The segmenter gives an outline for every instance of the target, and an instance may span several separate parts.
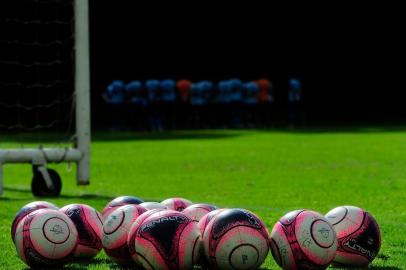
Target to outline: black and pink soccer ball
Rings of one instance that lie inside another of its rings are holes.
[[[14,243],[15,239],[15,234],[17,227],[18,223],[26,216],[35,210],[47,208],[50,209],[58,210],[58,207],[51,203],[44,201],[35,201],[30,203],[23,206],[18,212],[14,218],[11,228],[11,236]]]
[[[104,220],[111,212],[112,212],[117,208],[125,205],[132,204],[136,205],[140,204],[144,202],[142,199],[132,196],[121,196],[119,197],[118,197],[109,202],[105,207],[102,212],[102,216]]]
[[[379,227],[373,216],[368,212],[358,207],[352,206],[343,206],[332,209],[324,216],[331,222],[337,235],[338,243],[337,253],[333,262],[337,265],[352,266],[365,267],[374,260],[380,250],[381,242],[381,236]]]
[[[101,214],[92,207],[84,204],[70,204],[60,209],[60,211],[64,213],[71,219],[75,226],[78,232],[78,243],[74,251],[73,256],[77,258],[90,258],[94,257],[99,253],[102,248],[102,244],[101,239],[103,226]]]

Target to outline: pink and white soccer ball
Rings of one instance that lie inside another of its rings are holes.
[[[287,270],[310,269],[326,269],[333,260],[336,253],[337,245],[337,240],[335,232],[332,226],[327,219],[320,214],[316,212],[308,210],[297,210],[288,213],[279,220],[275,225],[271,233],[271,250],[274,258],[278,265]]]
[[[131,196],[122,196],[118,197],[109,202],[102,211],[102,216],[104,220],[111,212],[112,212],[119,207],[122,206],[131,204],[136,205],[143,203],[143,200],[137,197]]]
[[[69,259],[77,244],[78,234],[74,224],[65,214],[59,211],[51,209],[40,209],[31,213],[25,217],[18,224],[15,236],[15,244],[18,255],[28,266],[40,268],[63,265]]]
[[[78,243],[73,254],[74,257],[79,258],[91,258],[95,256],[99,253],[102,248],[102,242],[101,242],[103,226],[101,214],[92,207],[84,204],[70,204],[60,209],[60,211],[64,213],[71,219],[75,226],[78,232]]]
[[[168,207],[158,202],[144,202],[140,204],[142,206],[148,210],[157,209],[167,210],[168,208]]]
[[[204,232],[206,228],[209,223],[216,215],[225,210],[227,210],[224,208],[220,208],[222,209],[217,209],[208,213],[201,218],[198,223],[198,227],[200,232],[203,237],[204,233]]]
[[[18,223],[26,216],[32,212],[39,209],[49,208],[50,209],[58,210],[58,207],[51,203],[44,201],[35,201],[30,203],[23,206],[18,212],[14,218],[11,228],[11,234],[13,242],[14,242],[15,238],[15,234]]]
[[[194,220],[198,222],[199,222],[202,217],[208,213],[213,211],[217,209],[217,207],[213,205],[207,204],[192,204],[183,210],[182,212],[187,215]]]
[[[324,216],[331,222],[336,232],[338,240],[338,246],[337,253],[334,259],[334,263],[337,264],[351,266],[367,266],[376,256],[380,250],[381,242],[381,236],[379,227],[376,221],[372,215],[360,208],[353,206],[343,206],[332,209]]]
[[[168,209],[162,209],[156,208],[158,209],[152,209],[147,211],[143,213],[136,219],[132,225],[128,234],[127,243],[129,250],[131,256],[135,263],[141,266],[141,265],[137,258],[137,254],[135,248],[135,240],[136,234],[138,229],[145,219],[152,215],[153,214],[157,213],[157,212],[166,210]]]
[[[120,264],[127,265],[133,262],[130,255],[129,250],[127,243],[128,234],[133,223],[140,215],[146,211],[144,207],[137,205],[130,204],[130,205],[121,206],[112,212],[105,220],[103,226],[102,242],[105,252],[111,259]]]
[[[165,205],[169,210],[182,211],[189,206],[192,205],[192,202],[186,199],[182,198],[170,198],[161,202],[161,204]]]
[[[235,269],[242,269],[249,270],[258,269],[262,264],[266,258],[269,250],[269,235],[265,225],[256,215],[249,211],[244,209],[227,209],[214,216],[205,229],[203,237],[204,254],[209,263],[210,269],[218,269],[222,270]]]
[[[163,210],[153,214],[144,219],[135,232],[134,246],[136,254],[136,260],[144,269],[167,270],[178,270],[193,269],[193,265],[199,260],[200,252],[200,240],[201,236],[197,227],[197,223],[181,212],[170,210]]]

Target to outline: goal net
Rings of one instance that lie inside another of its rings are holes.
[[[4,0],[0,9],[0,82],[0,142],[2,138],[11,137],[21,143],[21,147],[16,149],[4,148],[0,149],[0,195],[3,190],[3,165],[9,163],[30,163],[37,169],[44,184],[44,188],[50,191],[56,188],[53,177],[46,168],[48,163],[77,162],[77,184],[89,184],[90,138],[89,62],[88,31],[88,0]],[[37,147],[31,148],[22,143],[28,140],[36,143]],[[55,142],[49,144],[49,137]],[[55,195],[55,191],[49,194]]]

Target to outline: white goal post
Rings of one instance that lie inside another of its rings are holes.
[[[90,115],[90,74],[89,51],[89,9],[88,0],[74,0],[74,19],[75,23],[74,32],[74,64],[75,70],[74,81],[76,120],[76,142],[74,147],[65,149],[57,148],[7,149],[0,150],[0,195],[3,191],[3,165],[9,163],[29,163],[35,165],[44,166],[48,163],[58,163],[64,161],[77,163],[77,185],[84,185],[89,184],[90,172],[90,144],[91,140]]]

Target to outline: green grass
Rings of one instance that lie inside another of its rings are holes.
[[[66,164],[53,165],[61,174],[64,184],[61,198],[48,200],[60,206],[76,202],[90,204],[100,211],[112,197],[120,195],[135,195],[145,199],[159,201],[168,197],[181,196],[196,202],[208,202],[223,207],[242,207],[254,211],[263,219],[270,230],[275,222],[288,211],[305,208],[325,213],[332,208],[341,205],[357,205],[373,213],[381,228],[383,241],[380,253],[373,263],[373,269],[406,269],[406,131],[380,130],[332,131],[315,130],[298,132],[280,131],[209,131],[168,133],[151,136],[139,134],[96,134],[92,147],[92,180],[90,186],[76,187],[74,170],[69,172]],[[5,175],[5,191],[0,200],[0,269],[26,269],[17,256],[10,235],[10,225],[15,214],[21,206],[36,199],[30,193],[31,166],[26,165],[6,165],[4,169]],[[71,264],[67,269],[120,269],[101,252],[96,260],[87,265]],[[270,254],[264,265],[264,269],[279,269]],[[3,138],[0,148],[18,146],[11,138]]]

